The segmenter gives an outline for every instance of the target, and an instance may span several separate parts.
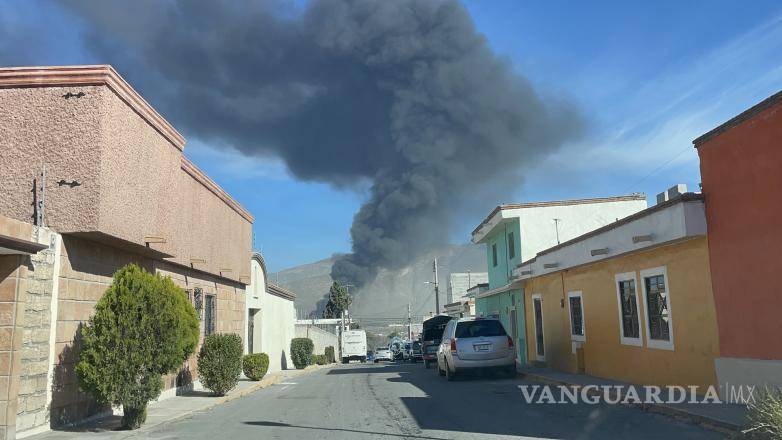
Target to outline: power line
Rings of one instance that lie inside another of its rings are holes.
[[[686,152],[691,150],[693,147],[688,145],[687,147],[666,161],[637,181],[621,192],[624,193],[631,190],[644,181],[653,175],[665,168],[669,164]]]

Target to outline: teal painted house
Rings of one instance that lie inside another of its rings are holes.
[[[487,262],[489,278],[489,290],[478,295],[475,300],[475,316],[493,317],[498,318],[513,338],[517,349],[517,357],[520,363],[526,363],[525,316],[524,310],[523,291],[512,279],[513,270],[521,261],[520,225],[518,218],[499,224],[486,233],[477,243],[484,243],[486,247]]]
[[[513,271],[519,264],[535,257],[539,252],[647,208],[646,197],[640,193],[626,196],[499,205],[472,233],[472,243],[485,244],[489,278],[489,290],[477,294],[475,300],[475,316],[494,317],[500,319],[508,332],[514,339],[517,349],[517,357],[520,364],[527,364],[523,283],[513,278]]]

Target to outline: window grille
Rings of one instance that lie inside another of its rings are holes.
[[[635,289],[635,280],[629,280],[619,281],[619,291],[622,316],[622,325],[623,337],[628,338],[640,338],[640,325],[638,319],[638,310],[637,299]]]
[[[670,341],[669,310],[664,275],[657,275],[645,278],[646,296],[647,306],[649,321],[649,335],[650,339],[655,340]]]
[[[570,303],[571,325],[571,335],[583,336],[584,334],[583,322],[582,299],[580,296],[571,296],[569,299]]]
[[[203,299],[203,289],[197,286],[194,290],[194,306],[197,315],[200,321],[202,319]]]
[[[205,314],[205,337],[215,332],[215,297],[212,295],[206,295]]]

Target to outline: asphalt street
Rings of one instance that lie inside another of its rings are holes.
[[[701,439],[724,438],[723,434],[665,416],[619,405],[555,404],[526,404],[517,385],[533,383],[519,379],[471,377],[449,382],[419,364],[349,364],[323,370],[263,389],[247,396],[163,425],[144,433],[144,437],[158,439],[326,439],[482,439],[486,438],[647,439]]]

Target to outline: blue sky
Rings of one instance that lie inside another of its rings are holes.
[[[524,178],[512,200],[497,199],[496,203],[615,195],[642,191],[651,197],[674,183],[684,183],[697,191],[699,179],[697,154],[690,143],[694,138],[782,88],[782,3],[775,1],[736,2],[708,1],[605,2],[469,0],[464,3],[494,50],[509,59],[517,71],[529,79],[546,99],[572,99],[581,109],[589,121],[587,134],[522,174]],[[249,159],[227,149],[207,145],[183,132],[189,142],[184,152],[255,215],[255,247],[262,250],[272,271],[313,261],[350,250],[349,230],[352,218],[366,194],[293,179],[278,158]],[[43,37],[18,41],[30,48],[29,56],[0,57],[1,64],[60,64],[99,63],[84,48],[79,36],[78,20],[62,20],[62,12],[54,2],[44,1],[20,1],[0,9],[0,26],[12,29],[32,23],[47,28]],[[488,213],[482,212],[461,213],[451,240],[466,243],[471,229]]]

